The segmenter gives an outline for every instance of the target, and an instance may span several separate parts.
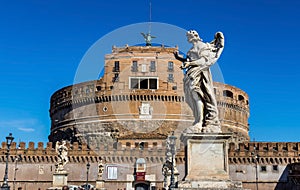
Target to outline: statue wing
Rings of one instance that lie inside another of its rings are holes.
[[[212,52],[216,53],[215,54],[215,58],[219,58],[219,57],[221,54],[224,48],[224,36],[222,32],[216,32],[215,37],[214,35],[214,40],[211,42],[210,43],[213,47]]]
[[[214,48],[220,49],[218,48],[223,48],[224,46],[224,36],[222,32],[216,32],[215,37],[214,35],[214,40],[210,43],[212,44],[216,47]]]
[[[141,33],[145,39],[147,37],[142,31]]]

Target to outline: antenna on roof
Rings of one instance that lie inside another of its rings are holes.
[[[149,2],[149,31],[148,32],[150,35],[151,31],[151,21],[152,17],[151,19],[152,14],[151,16],[152,12],[152,4],[151,0]]]
[[[151,36],[151,18],[152,20],[151,15],[152,11],[151,7],[152,8],[151,0],[150,0],[149,5],[149,24],[148,33],[146,34],[145,35],[142,31],[141,33],[143,36],[145,40],[146,44],[146,46],[152,46],[151,41],[153,38],[157,38],[155,36]]]

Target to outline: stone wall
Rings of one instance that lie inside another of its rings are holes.
[[[163,142],[159,146],[146,148],[142,149],[124,145],[120,143],[114,146],[102,146],[92,150],[88,148],[86,144],[81,145],[77,143],[67,144],[69,149],[68,153],[69,163],[64,167],[69,174],[68,180],[70,184],[82,184],[86,182],[86,164],[90,162],[89,179],[89,183],[95,185],[98,174],[98,162],[103,159],[106,167],[104,178],[107,189],[130,189],[134,180],[135,163],[138,158],[144,158],[147,165],[146,173],[153,184],[159,189],[162,187],[163,179],[161,171],[162,165],[165,160],[165,143]],[[235,181],[243,181],[244,188],[255,189],[256,183],[256,166],[257,168],[257,181],[260,189],[281,189],[287,187],[291,188],[295,186],[289,179],[289,165],[300,161],[299,153],[300,147],[300,143],[277,143],[250,142],[246,143],[240,143],[237,147],[235,143],[230,143],[229,154],[229,168],[230,178]],[[55,170],[55,164],[57,159],[57,155],[50,141],[46,146],[42,143],[35,144],[31,142],[27,145],[22,142],[17,148],[16,143],[12,143],[9,159],[9,181],[11,186],[13,186],[14,176],[16,174],[15,187],[23,186],[23,188],[32,190],[40,187],[44,189],[51,186],[52,182],[52,175]],[[182,180],[185,174],[185,166],[184,145],[178,143],[176,159],[177,167],[180,174],[178,180]],[[6,150],[6,143],[2,143],[0,150],[0,176],[4,175],[5,164],[6,158],[5,154]],[[118,176],[117,180],[107,179],[107,166],[114,166],[118,167]],[[16,160],[17,156],[21,155],[22,160]],[[256,160],[254,155],[260,156]]]

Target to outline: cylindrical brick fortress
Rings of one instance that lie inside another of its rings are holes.
[[[64,139],[73,142],[77,142],[88,141],[89,146],[98,146],[101,144],[110,142],[112,143],[133,137],[140,139],[164,139],[173,131],[179,133],[192,124],[194,119],[191,111],[185,101],[183,89],[183,73],[180,67],[182,63],[174,58],[173,52],[178,50],[178,48],[141,46],[114,48],[113,46],[112,53],[105,56],[105,73],[99,80],[89,81],[65,87],[55,92],[51,97],[50,106],[51,128],[51,133],[49,136],[49,142],[55,142]],[[219,116],[223,132],[229,132],[233,133],[233,141],[242,141],[249,140],[248,129],[249,106],[248,95],[238,88],[228,85],[220,83],[214,83],[215,90],[219,111]]]

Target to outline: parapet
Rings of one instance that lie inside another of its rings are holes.
[[[260,163],[265,164],[288,164],[298,162],[300,161],[300,142],[246,142],[244,143],[240,143],[237,145],[234,143],[230,143],[229,148],[229,162],[232,164],[245,164],[254,163],[255,159]]]
[[[100,147],[92,148],[88,147],[86,143],[81,145],[76,142],[72,144],[67,143],[69,162],[73,162],[77,163],[84,162],[97,162],[101,160],[106,160],[107,162],[130,163],[134,163],[138,157],[143,157],[150,162],[154,163],[155,162],[163,163],[165,160],[165,149],[162,147],[152,147],[142,149],[138,148],[130,147],[124,147],[121,143],[117,143],[112,145],[106,145],[102,144]],[[35,142],[30,142],[26,145],[24,142],[20,142],[18,147],[14,141],[11,146],[10,153],[9,162],[15,162],[16,158],[20,156],[22,159],[17,162],[34,163],[55,163],[57,160],[57,154],[51,142],[48,142],[45,147],[43,142],[33,143]],[[0,149],[0,162],[6,162],[6,153],[7,149],[6,142],[2,142],[2,146]],[[184,152],[179,150],[184,150],[182,143],[177,154],[176,159],[178,163],[184,163]]]
[[[132,52],[144,52],[142,53],[149,52],[163,52],[172,53],[172,55],[174,51],[178,51],[178,47],[167,47],[163,45],[159,46],[127,46],[127,45],[124,47],[118,47],[114,46],[112,47],[112,51],[113,55],[115,53]]]

